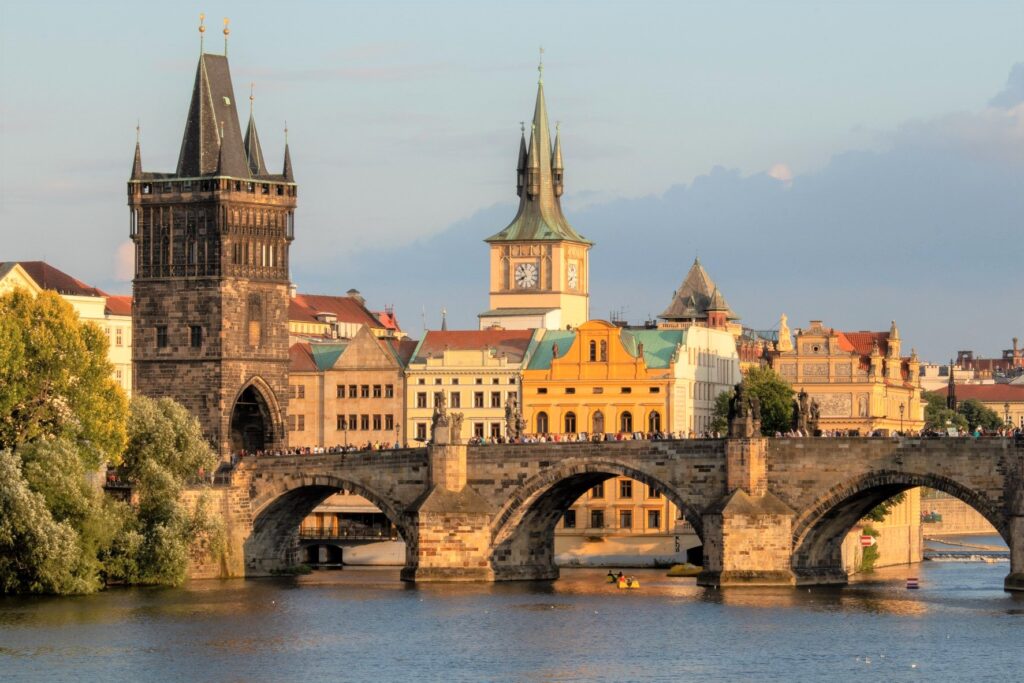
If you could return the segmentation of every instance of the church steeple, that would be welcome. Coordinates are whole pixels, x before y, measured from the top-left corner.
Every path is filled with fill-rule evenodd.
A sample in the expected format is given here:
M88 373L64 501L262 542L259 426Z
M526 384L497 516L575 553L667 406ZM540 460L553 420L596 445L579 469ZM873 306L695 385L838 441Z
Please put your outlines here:
M142 178L142 169L141 154L140 139L139 134L140 128L137 124L136 130L137 136L132 171L130 179L137 180Z
M553 151L543 83L543 61L538 66L539 76L529 144L525 145L525 137L521 138L520 152L517 167L517 192L521 200L516 217L505 229L485 240L490 243L508 241L531 240L565 240L588 245L592 243L576 232L563 215L559 200L563 190L562 175L563 171L560 139L557 140Z
M284 129L285 137L285 143L283 167L282 173L285 181L294 182L294 177L292 167L292 163L290 157L290 153L288 141L288 129L286 124Z
M254 118L254 97L253 90L254 84L250 83L250 115L248 124L244 139L244 144L248 166L250 173L254 176L264 176L268 175L258 135Z

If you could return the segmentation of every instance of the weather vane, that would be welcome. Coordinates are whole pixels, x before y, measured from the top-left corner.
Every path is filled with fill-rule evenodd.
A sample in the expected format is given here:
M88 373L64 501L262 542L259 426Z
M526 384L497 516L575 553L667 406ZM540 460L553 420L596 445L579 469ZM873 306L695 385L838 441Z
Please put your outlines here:
M200 51L202 54L203 48L203 44L204 36L206 28L204 24L205 20L205 13L200 13L199 15L200 23L198 29L200 36Z
M223 27L224 43L224 56L227 56L228 50L228 37L230 33L229 24L229 18L225 17L223 20L224 28Z

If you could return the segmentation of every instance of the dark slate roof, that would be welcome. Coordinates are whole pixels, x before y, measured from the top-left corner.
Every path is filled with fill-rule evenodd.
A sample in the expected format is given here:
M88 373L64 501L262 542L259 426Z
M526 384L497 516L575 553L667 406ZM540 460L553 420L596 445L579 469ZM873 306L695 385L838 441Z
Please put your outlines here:
M66 295L103 297L107 294L99 289L91 286L58 269L43 261L21 261L17 262L34 281L43 289Z
M673 299L669 306L658 317L665 320L699 320L706 319L708 310L724 310L731 321L739 318L729 307L724 298L701 264L696 258L681 286L673 295Z
M223 175L240 178L249 178L250 174L227 59L225 55L202 54L198 62L195 82L177 168L177 175L181 177L195 177L207 175ZM223 137L221 141L221 129L223 125Z

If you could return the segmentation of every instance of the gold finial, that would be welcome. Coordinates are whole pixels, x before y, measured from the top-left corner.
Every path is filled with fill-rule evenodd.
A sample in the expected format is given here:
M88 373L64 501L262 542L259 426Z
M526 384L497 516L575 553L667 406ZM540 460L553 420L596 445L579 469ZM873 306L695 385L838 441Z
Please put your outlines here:
M200 49L201 55L203 50L203 44L204 36L206 28L204 24L205 20L205 13L200 13L199 16L200 21L199 25L198 30L200 34Z
M230 33L229 24L229 18L225 17L223 20L224 27L222 32L224 36L224 55L227 56L228 37Z
M254 101L254 82L250 82L250 94L249 98L250 102L250 115L253 111Z
M539 49L539 60L538 67L539 76L538 83L541 84L543 83L543 69L544 67L543 62L544 48L541 46Z

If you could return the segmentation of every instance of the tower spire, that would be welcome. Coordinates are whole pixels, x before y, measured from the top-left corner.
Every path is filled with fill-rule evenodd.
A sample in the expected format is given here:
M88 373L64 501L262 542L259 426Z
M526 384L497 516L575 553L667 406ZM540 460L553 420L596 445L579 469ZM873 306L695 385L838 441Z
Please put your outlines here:
M254 118L254 83L250 82L250 116L243 142L245 150L247 162L250 173L254 176L264 176L269 174L265 163L258 135Z
M525 138L525 122L520 120L521 136L517 165L517 195L521 197L523 192L524 187L526 180L527 158L528 156Z
M285 122L284 132L285 140L285 144L283 168L282 172L285 180L289 182L294 182L294 179L288 141L288 129L287 122Z
M142 167L140 141L140 132L141 126L137 121L136 132L136 145L135 149L131 179L140 179L142 176Z
M556 122L556 135L553 154L552 165L552 179L554 192L557 197L561 196L563 192L563 173L564 169L560 139L560 122Z

